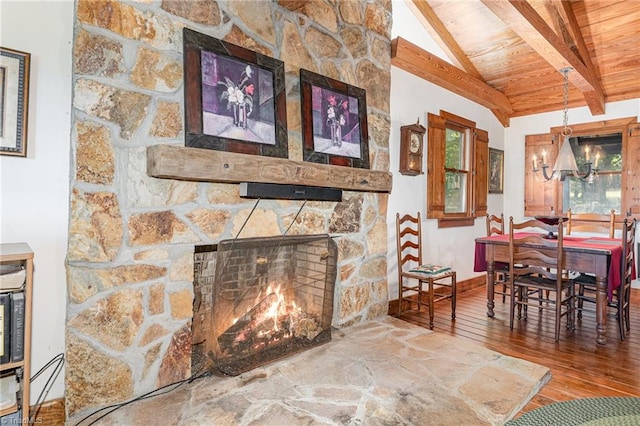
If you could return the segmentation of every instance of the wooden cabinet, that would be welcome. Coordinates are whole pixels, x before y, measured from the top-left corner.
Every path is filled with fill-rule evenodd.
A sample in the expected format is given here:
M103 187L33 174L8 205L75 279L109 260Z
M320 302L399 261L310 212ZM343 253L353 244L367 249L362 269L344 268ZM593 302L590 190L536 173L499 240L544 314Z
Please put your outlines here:
M0 372L5 373L12 372L22 378L18 387L20 406L10 409L4 410L0 410L0 416L9 415L21 409L22 424L27 424L29 417L30 387L30 379L31 375L30 368L31 332L33 273L33 260L34 254L30 247L25 243L14 243L10 244L0 244L0 264L5 265L20 265L24 268L25 274L24 286L20 289L10 290L6 290L5 292L17 293L24 292L24 337L22 342L23 346L23 359L19 361L12 361L11 358L8 362L0 364Z

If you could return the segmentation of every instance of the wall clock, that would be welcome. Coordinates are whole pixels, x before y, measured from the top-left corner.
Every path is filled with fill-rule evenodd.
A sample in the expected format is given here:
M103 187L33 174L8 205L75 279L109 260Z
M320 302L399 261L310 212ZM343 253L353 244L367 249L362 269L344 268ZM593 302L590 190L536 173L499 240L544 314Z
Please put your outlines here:
M400 163L399 170L402 175L416 175L423 174L422 168L423 162L423 155L424 135L427 129L418 123L401 127Z

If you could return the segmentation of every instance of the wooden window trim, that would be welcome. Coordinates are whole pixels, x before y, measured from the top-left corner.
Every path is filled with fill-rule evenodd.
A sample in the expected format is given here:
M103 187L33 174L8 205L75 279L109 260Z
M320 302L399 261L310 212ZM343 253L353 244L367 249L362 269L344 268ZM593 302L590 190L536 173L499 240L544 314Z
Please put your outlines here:
M488 132L477 128L475 122L445 111L440 110L440 115L428 114L427 167L427 219L438 219L438 227L443 228L462 226L474 226L476 217L485 217L487 209L488 179ZM459 127L465 130L466 138L465 143L464 170L455 170L466 174L467 184L467 192L466 196L467 212L444 214L445 198L445 161L446 127L452 128Z

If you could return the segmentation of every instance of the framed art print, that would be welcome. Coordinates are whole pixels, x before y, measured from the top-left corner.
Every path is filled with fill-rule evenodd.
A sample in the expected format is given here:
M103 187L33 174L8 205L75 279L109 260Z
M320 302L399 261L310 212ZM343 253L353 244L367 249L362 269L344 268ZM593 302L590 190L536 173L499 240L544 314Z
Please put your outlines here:
M185 105L185 146L283 158L288 157L284 71L284 62L195 31L185 28L183 32Z
M334 79L317 74L301 68L300 73L302 120L303 142L303 160L310 162L370 169L369 158L366 98L365 90Z
M27 133L29 88L30 54L6 48L0 46L0 154L5 155L27 157Z
M503 194L504 172L504 151L497 149L489 148L489 168L488 191L490 193L496 193Z

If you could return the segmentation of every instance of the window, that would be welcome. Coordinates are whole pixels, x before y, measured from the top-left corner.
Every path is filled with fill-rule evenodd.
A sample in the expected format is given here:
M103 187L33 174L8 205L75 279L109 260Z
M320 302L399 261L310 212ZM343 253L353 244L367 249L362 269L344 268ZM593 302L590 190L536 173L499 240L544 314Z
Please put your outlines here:
M586 156L583 149L590 144L590 156L594 163L599 148L603 151L598 161L599 175L593 184L583 183L570 178L564 179L570 183L559 185L560 181L539 182L529 166L524 168L525 178L525 216L552 215L565 211L571 207L573 211L589 211L605 213L615 205L616 212L622 217L634 217L640 219L640 178L640 125L636 116L589 123L575 124L571 126L575 140L574 154L578 163L584 163ZM525 136L525 157L529 162L535 153L545 150L550 157L549 162L553 163L558 150L557 141L561 139L562 126L549 129L553 133L530 135ZM612 134L620 138L620 142L609 138ZM591 145L599 147L594 154Z
M469 138L469 129L455 124L446 122L445 171L445 214L454 213L467 213L467 183L468 179L467 160L468 153L467 148L467 142Z
M603 136L594 136L572 137L570 141L574 155L578 164L586 164L588 154L590 160L599 169L597 178L590 181L584 181L571 177L565 180L563 186L563 209L565 213L570 207L573 212L582 212L606 214L613 209L620 215L622 199L622 133ZM580 172L585 173L581 168Z
M441 110L440 115L428 114L427 175L427 218L439 218L439 227L464 226L473 226L475 217L486 215L488 164L488 132L476 128L474 122Z

